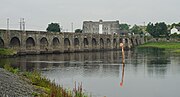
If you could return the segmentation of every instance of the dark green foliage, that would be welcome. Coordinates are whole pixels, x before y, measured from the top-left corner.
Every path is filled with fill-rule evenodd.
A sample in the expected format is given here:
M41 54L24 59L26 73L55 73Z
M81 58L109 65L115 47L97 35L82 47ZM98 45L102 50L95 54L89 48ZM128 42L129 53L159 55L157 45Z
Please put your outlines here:
M75 33L82 33L82 30L81 29L77 29L76 28Z
M60 32L61 28L60 30L60 26L59 23L50 23L52 24L48 24L48 26L46 30L49 32Z
M178 26L180 27L180 22L178 23L173 23L171 26L171 30L175 25L175 27Z
M154 25L153 23L149 23L147 26L146 31L151 35L156 38L163 37L169 37L168 27L167 26L164 22L159 22L161 23L157 23Z
M170 37L173 38L179 38L180 40L180 34L174 33L175 34L171 34Z
M17 52L11 49L8 49L0 48L0 55L3 56L8 56L15 55Z
M131 32L135 34L142 34L143 32L141 28L139 26L135 25L131 28Z
M4 69L14 74L20 73L18 72L21 71L17 68L14 68L7 64L5 64L4 67Z
M131 25L125 24L119 24L120 31L121 30L129 31L129 26Z
M150 22L151 23L148 23L146 30L148 33L154 37L156 37L155 28L154 24Z
M155 30L159 37L160 36L168 36L168 34L167 25L163 22L159 23L156 23L155 26L156 29Z

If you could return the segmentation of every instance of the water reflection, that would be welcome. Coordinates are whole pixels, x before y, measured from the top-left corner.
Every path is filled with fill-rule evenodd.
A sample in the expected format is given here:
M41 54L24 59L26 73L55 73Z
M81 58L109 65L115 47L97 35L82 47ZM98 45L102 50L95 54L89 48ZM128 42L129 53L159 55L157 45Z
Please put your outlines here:
M156 97L168 97L172 96L168 94L162 90L168 90L164 86L168 87L169 91L173 90L172 93L177 95L172 97L180 97L175 91L180 89L177 86L177 84L180 84L180 56L162 52L157 50L152 51L150 50L134 50L132 51L125 51L125 65L121 65L122 61L122 56L121 51L91 52L93 53L81 53L59 54L38 55L22 56L14 58L8 58L0 59L0 65L2 68L4 64L10 64L11 66L20 68L20 70L24 71L41 70L42 74L46 76L53 81L55 79L58 84L62 84L65 86L74 86L75 81L79 82L83 82L83 85L85 89L90 92L93 92L93 94L100 93L104 96L105 95L108 97ZM157 93L161 93L158 95L152 95L151 91ZM125 82L129 84L124 85ZM165 93L166 95L159 95Z
M125 64L123 64L122 67L122 75L121 79L120 86L123 87L124 77L124 72Z
M92 75L97 72L102 72L104 76L112 74L112 76L119 76L119 64L122 63L122 58L121 51L111 51L107 52L101 52L85 53L81 53L61 54L57 55L55 54L43 55L39 55L21 56L16 58L12 58L0 59L0 65L2 68L3 64L10 64L11 66L20 68L20 70L25 71L40 70L53 69L57 68L78 67L83 69L85 75ZM150 51L126 51L125 54L125 63L127 64L127 68L131 66L133 66L133 70L132 71L136 73L142 67L146 69L149 75L155 74L164 75L166 74L168 64L171 64L172 59L170 55L162 52L157 52L157 50L153 53ZM173 62L179 63L178 59L175 61L174 59Z

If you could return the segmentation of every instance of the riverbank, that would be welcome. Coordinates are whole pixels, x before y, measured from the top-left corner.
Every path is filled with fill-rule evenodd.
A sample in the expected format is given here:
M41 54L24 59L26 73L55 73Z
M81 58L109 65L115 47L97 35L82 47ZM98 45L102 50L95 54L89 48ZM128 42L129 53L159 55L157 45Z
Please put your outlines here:
M0 48L0 58L5 57L11 57L17 55L17 52L11 49L8 49Z
M33 95L32 95L35 91L35 89L25 81L24 81L18 76L1 68L0 69L0 97L33 97Z
M180 53L180 42L148 42L150 43L146 43L142 45L138 46L138 48L157 48L161 49L165 51L169 51L175 53Z
M20 72L19 69L15 68L13 68L9 65L4 65L4 69L0 68L0 97L36 97L87 97L82 91L82 85L78 86L78 88L75 87L73 91L71 90L65 89L59 85L57 85L41 75L41 74L35 71L33 72Z

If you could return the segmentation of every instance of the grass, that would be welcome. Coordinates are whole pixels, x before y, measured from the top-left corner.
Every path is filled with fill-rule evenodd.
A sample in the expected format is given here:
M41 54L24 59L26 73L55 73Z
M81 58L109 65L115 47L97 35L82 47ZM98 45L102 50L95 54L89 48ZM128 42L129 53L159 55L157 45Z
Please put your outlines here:
M42 76L39 72L36 71L32 72L20 72L20 70L16 68L14 68L9 65L4 65L4 69L6 69L8 71L18 75L24 80L28 82L30 84L34 86L37 91L36 93L32 93L32 96L37 97L35 96L42 97L89 97L83 93L82 88L82 83L77 85L79 86L77 87L76 88L76 84L75 82L75 86L73 90L63 88L62 86L55 84L54 80L53 82L48 79L47 78Z
M162 49L166 51L170 51L176 53L180 53L180 42L148 42L150 43L146 43L142 45L138 46L138 48L157 48Z
M4 69L14 74L18 74L20 70L18 68L14 68L9 65L5 64L7 65L4 65Z
M0 55L3 56L11 56L17 54L17 52L11 49L8 49L0 48Z
M180 49L178 49L176 50L172 51L175 53L180 53Z

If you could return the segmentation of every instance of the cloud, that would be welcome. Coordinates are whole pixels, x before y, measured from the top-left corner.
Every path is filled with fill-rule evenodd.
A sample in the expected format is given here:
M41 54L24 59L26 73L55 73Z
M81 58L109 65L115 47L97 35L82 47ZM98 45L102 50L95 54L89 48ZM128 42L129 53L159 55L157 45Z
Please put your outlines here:
M18 24L19 18L20 18L24 17L27 23L27 28L32 29L39 30L39 29L43 30L46 29L48 23L53 22L60 22L65 29L70 29L71 27L71 22L75 23L74 24L74 28L81 28L83 20L94 20L98 21L99 19L110 20L115 20L119 19L120 21L129 23L130 24L141 24L141 22L149 22L164 21L168 23L176 22L180 22L180 13L175 10L180 9L180 0L105 0L51 0L3 0L1 1L0 12L1 12L0 16L0 20L6 21L6 18L9 17L11 21L12 24L17 24L17 25L14 25L14 28L18 27ZM2 24L2 22L0 22L0 27Z

